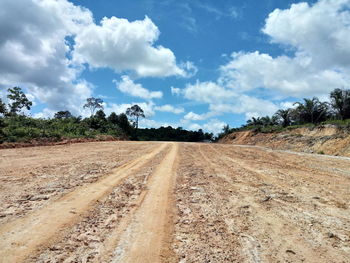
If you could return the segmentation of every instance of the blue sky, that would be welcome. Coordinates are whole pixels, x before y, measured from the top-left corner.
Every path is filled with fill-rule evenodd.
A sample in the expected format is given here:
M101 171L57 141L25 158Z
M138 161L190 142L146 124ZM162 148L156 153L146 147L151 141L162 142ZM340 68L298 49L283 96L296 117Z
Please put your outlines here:
M68 110L77 115L87 116L82 107L86 98L91 96L103 98L106 113L123 111L132 104L137 103L145 110L147 118L140 125L144 127L158 127L162 125L180 126L189 129L202 129L216 133L226 124L235 127L245 123L248 118L273 114L277 109L291 107L293 102L304 97L318 96L324 100L333 88L349 88L350 42L350 0L293 1L269 0L257 1L249 0L223 1L167 0L161 1L149 0L119 1L101 0L30 0L3 0L2 4L4 12L0 12L0 85L2 97L5 93L5 88L12 85L21 86L35 103L31 114L37 117L49 117L59 110Z

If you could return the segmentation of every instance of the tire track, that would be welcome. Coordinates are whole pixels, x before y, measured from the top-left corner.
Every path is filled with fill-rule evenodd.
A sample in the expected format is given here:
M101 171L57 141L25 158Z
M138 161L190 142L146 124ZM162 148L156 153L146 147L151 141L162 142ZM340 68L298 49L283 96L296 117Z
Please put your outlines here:
M80 220L81 215L90 210L98 200L102 198L111 192L113 188L119 184L134 172L140 169L168 146L168 144L162 144L151 152L143 156L125 164L120 167L112 174L94 183L79 188L67 194L58 200L50 204L46 207L27 216L1 226L0 231L1 240L0 241L0 262L20 262L30 255L34 253L43 246L47 247L52 241L62 235L62 229L67 229Z
M166 240L169 236L167 224L169 224L170 211L169 203L172 201L170 196L175 181L177 164L178 144L172 144L171 149L152 175L148 184L148 192L135 213L134 217L122 234L118 245L115 251L115 256L112 262L130 262L135 263L140 262L144 263L148 262L152 263L161 262L162 258L162 251L167 244Z
M285 183L280 179L276 173L271 173L275 165L282 167L280 163L271 162L272 167L263 167L266 174L258 170L238 154L236 153L238 160L228 156L228 152L224 152L210 145L211 149L206 151L200 150L202 156L216 171L225 175L221 178L227 178L236 190L233 204L245 203L248 205L242 206L233 206L232 209L237 210L243 207L248 210L242 214L244 218L238 217L235 223L236 227L243 229L241 237L246 244L243 249L252 262L259 262L258 251L261 250L261 258L270 262L274 260L278 257L286 260L299 261L303 261L306 257L312 262L341 262L345 254L343 251L337 251L332 247L325 246L325 241L319 242L320 235L327 235L327 228L332 227L333 231L341 232L341 219L345 225L347 220L346 220L343 213L338 214L334 209L332 215L324 214L324 210L316 210L312 203L305 196L298 194L290 196L294 198L288 199L288 190L294 189L300 184L306 183L304 182L294 182L300 176L292 177ZM249 172L253 175L258 173L263 176L251 176L252 182L245 178L244 181L238 182L233 179L242 174L241 169L236 168L240 168ZM265 190L277 193L271 195L271 199L262 199L260 192ZM209 158L211 151L215 152L217 157L213 160ZM290 171L299 175L298 166ZM261 179L266 179L269 184L265 186L261 183ZM303 173L303 177L307 178L308 175L311 179L313 174ZM324 225L319 225L314 223L321 221L322 217L324 221ZM235 176L227 176L226 172ZM286 163L293 160L285 159ZM269 246L264 246L267 240ZM324 259L319 261L319 255Z

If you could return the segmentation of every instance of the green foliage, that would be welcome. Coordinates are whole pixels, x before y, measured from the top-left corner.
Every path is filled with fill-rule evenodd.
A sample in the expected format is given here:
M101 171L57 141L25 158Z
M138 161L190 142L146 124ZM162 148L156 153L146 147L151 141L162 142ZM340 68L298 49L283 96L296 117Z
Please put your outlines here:
M298 106L293 111L292 117L293 116L295 121L301 123L301 124L306 123L319 123L326 120L329 116L329 108L328 103L324 102L320 102L318 98L314 97L311 99L303 98L304 102L297 102L293 104Z
M138 124L140 116L141 117L145 118L144 112L141 107L140 107L137 105L133 105L132 107L127 109L126 111L126 115L127 115L134 120L134 125L137 131L138 128Z
M28 100L28 99L21 89L22 88L16 87L13 88L9 88L7 97L10 101L10 103L8 105L9 109L7 113L7 114L11 115L15 115L19 113L23 108L25 108L29 111L32 105L32 102Z
M5 115L7 112L6 104L3 102L1 98L0 99L0 113L1 115Z
M336 126L340 128L349 128L350 130L350 117L349 119L343 120L328 120L324 122L320 123L323 125L327 125L327 124Z
M93 137L93 134L88 131L87 127L77 122L75 118L65 119L37 119L19 115L3 118L4 126L2 130L4 138L3 141L10 142L28 142L32 140L37 140L45 138L52 140L59 140L63 138Z
M330 93L331 104L336 113L337 117L343 120L345 119L349 119L350 117L350 90L348 90L336 89Z
M161 127L157 129L153 128L149 129L138 129L136 132L136 139L144 141L187 141L191 142L210 141L214 138L212 133L204 133L201 129L197 131L191 131L183 130L181 127L177 128L173 128L170 126L166 127Z
M292 109L279 109L271 118L268 116L249 119L246 124L235 130L243 131L244 130L252 130L256 132L275 132L303 127L312 127L318 124L332 124L341 127L350 128L350 120L345 120L350 118L350 90L335 89L330 94L331 103L321 102L316 96L311 99L304 98L302 102L297 102L293 104L297 106Z
M68 111L57 111L59 112L55 113L54 118L59 119L64 119L71 118L74 116Z
M99 98L90 97L92 98L87 98L87 100L86 104L82 107L90 109L91 115L92 117L97 109L103 109L103 100Z
M118 116L117 124L124 133L129 136L133 133L134 130L127 117L126 114L122 113Z
M275 113L275 116L282 126L282 127L286 127L290 125L292 121L291 120L291 109L285 109L287 110L281 109Z

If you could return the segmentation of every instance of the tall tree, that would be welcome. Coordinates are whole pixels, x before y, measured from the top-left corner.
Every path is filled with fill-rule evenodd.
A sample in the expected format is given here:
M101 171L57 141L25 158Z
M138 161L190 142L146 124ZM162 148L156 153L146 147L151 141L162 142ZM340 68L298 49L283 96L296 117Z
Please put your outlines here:
M286 110L281 109L276 112L275 116L281 120L281 123L283 127L286 127L290 125L291 123L291 118L290 109L286 109Z
M114 112L112 112L108 117L107 119L109 123L116 125L118 125L118 115Z
M120 113L122 114L118 115L118 125L122 130L125 134L130 135L131 135L133 128L130 124L126 114L124 113Z
M6 104L3 102L1 98L0 99L0 114L5 115L7 112Z
M326 120L328 113L328 104L325 102L320 102L318 98L317 97L313 97L312 99L303 98L304 102L303 103L299 102L294 103L294 105L297 105L296 112L300 123L318 123L322 121Z
M8 104L9 108L9 110L8 114L12 115L16 115L17 114L24 108L27 108L25 109L30 110L32 103L26 96L22 90L18 87L8 88L8 93L7 98L9 99L10 103Z
M144 112L141 107L137 105L133 105L132 107L127 109L126 112L126 116L127 114L130 118L134 119L134 124L137 130L138 128L138 124L140 116L141 117L145 118Z
M59 119L64 119L71 118L74 116L68 111L57 111L59 112L55 113L54 118Z
M98 109L103 109L103 104L102 106L103 100L99 98L90 97L92 98L87 98L87 102L86 103L83 107L85 108L89 108L91 113L91 116L93 116L97 108Z
M350 118L350 90L348 90L338 89L340 88L336 89L330 93L331 104L333 108L336 112L337 114L342 120Z

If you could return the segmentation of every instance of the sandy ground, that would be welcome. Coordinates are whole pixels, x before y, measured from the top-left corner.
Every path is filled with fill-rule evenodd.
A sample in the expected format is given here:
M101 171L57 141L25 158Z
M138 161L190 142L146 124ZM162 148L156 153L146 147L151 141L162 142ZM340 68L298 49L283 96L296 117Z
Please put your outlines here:
M98 142L56 146L0 150L0 262L204 262L350 262L350 159L277 151L262 148L217 144L168 143L148 142Z

